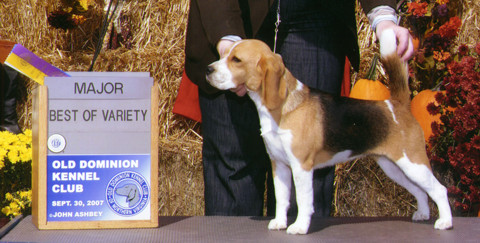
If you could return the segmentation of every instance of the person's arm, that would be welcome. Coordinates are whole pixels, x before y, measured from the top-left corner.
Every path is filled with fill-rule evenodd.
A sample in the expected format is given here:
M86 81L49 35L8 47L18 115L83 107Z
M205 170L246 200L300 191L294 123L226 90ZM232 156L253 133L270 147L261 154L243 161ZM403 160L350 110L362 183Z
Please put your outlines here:
M191 0L196 2L198 6L203 27L209 41L213 46L217 46L222 37L233 35L245 38L244 24L241 16L242 12L238 2L233 0Z
M208 40L212 46L215 46L218 52L220 57L224 57L225 51L231 47L235 41L245 38L244 24L241 15L242 11L237 1L229 0L192 0L197 4L203 28ZM239 89L231 90L241 96L246 95L246 89L243 87L238 87Z
M395 1L384 1L381 3L378 1L374 1L363 0L361 3L363 7L376 34L377 38L379 38L385 29L393 29L397 38L397 52L400 57L405 61L409 59L413 56L414 52L412 41L412 38L409 31L405 28L398 25L397 17L396 12L394 8L395 4Z

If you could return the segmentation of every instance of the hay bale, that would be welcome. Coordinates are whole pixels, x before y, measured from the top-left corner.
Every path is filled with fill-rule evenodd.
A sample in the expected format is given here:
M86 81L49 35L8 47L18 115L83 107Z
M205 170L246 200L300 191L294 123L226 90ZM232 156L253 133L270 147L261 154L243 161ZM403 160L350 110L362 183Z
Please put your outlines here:
M460 2L462 5L462 10L463 10L461 15L462 23L461 29L459 30L459 34L456 41L457 44L466 44L472 46L476 44L480 41L480 20L478 14L480 11L480 2L475 0L465 0Z
M159 163L159 215L203 215L203 178L201 160L201 141L198 124L171 113L183 69L184 57L184 38L189 2L185 0L142 0L138 1L127 1L124 5L124 15L128 16L133 34L133 49L120 48L115 50L103 49L98 58L93 71L117 71L150 72L160 92L159 107L160 112L158 121L160 126ZM52 0L27 0L20 2L12 0L5 0L0 3L0 38L14 41L23 45L47 61L65 71L88 71L99 36L99 28L103 17L104 1L100 0L95 1L95 5L86 13L87 21L75 29L66 31L52 28L47 24L47 14L60 6L60 1ZM20 99L18 108L19 122L22 128L31 128L31 99L28 95L37 84L28 79L24 79L19 90ZM108 35L104 42L105 48Z
M410 193L387 177L373 159L365 158L338 165L336 169L335 192L333 206L333 216L349 217L354 216L401 216L410 217L416 210L416 200ZM433 217L439 214L433 202L429 201L430 209Z

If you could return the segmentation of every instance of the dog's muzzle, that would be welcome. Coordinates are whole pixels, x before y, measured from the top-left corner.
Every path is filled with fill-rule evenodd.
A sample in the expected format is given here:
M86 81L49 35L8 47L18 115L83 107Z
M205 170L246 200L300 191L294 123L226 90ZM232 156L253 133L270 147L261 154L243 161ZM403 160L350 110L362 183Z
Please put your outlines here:
M213 65L209 65L208 67L207 65L206 74L207 77L214 72L215 72L215 68L213 67L211 66Z
M232 81L232 76L226 65L225 61L217 61L207 66L206 71L205 69L207 83L208 82L214 87L221 90L227 90L233 88L235 88L235 84Z

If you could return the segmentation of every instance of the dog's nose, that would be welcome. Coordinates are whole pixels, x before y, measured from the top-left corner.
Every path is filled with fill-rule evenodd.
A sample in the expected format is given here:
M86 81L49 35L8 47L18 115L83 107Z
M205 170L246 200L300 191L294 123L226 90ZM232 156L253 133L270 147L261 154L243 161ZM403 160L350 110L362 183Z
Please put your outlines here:
M215 70L210 64L208 67L207 65L206 74L207 75L208 75L214 72Z

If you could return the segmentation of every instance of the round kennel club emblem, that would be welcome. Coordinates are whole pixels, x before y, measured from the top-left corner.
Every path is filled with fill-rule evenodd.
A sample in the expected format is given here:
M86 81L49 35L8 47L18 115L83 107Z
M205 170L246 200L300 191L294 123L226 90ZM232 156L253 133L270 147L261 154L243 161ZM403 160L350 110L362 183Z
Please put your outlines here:
M58 134L54 134L50 136L47 141L47 145L48 149L54 153L58 153L64 150L66 146L66 141L64 137L62 135Z
M111 210L120 215L125 216L132 216L137 214L143 210L147 206L149 197L149 187L146 180L138 173L129 171L125 171L114 176L107 185L106 194L106 199Z

